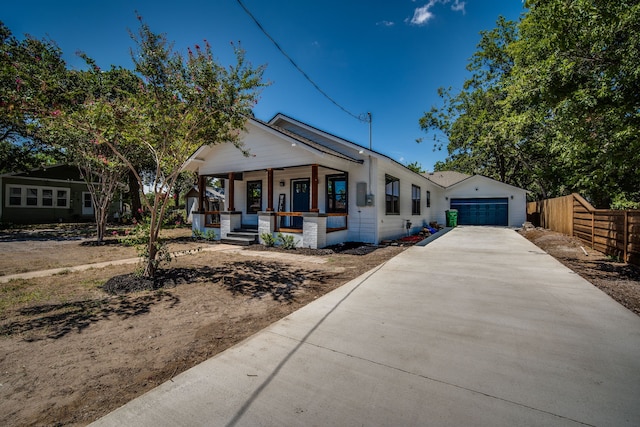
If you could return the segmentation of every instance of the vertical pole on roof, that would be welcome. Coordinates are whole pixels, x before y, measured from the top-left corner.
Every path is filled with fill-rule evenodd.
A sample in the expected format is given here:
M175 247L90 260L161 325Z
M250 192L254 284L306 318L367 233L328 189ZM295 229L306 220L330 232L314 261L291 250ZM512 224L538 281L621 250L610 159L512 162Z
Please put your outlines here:
M372 150L372 116L371 112L368 112L367 115L368 115L369 131L369 150Z

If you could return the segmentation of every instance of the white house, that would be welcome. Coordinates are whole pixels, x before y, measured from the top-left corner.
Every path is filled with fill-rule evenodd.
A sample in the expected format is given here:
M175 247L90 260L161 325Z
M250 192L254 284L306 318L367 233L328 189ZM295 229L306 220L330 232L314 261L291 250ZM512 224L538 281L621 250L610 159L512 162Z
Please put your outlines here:
M194 153L184 167L188 170L197 171L200 177L199 188L205 189L205 177L219 178L224 184L224 211L201 211L193 213L193 228L204 232L212 230L220 240L240 235L236 231L249 229L258 234L268 233L274 236L280 233L294 237L297 246L319 248L347 241L377 243L386 239L393 239L417 231L430 222L444 223L445 211L451 207L447 188L426 176L414 172L389 157L278 113L269 123L253 118L248 119L242 139L245 148L250 154L246 157L233 144L204 145ZM463 181L453 186L451 191L460 191L459 199L465 195ZM492 186L482 183L483 190L491 190ZM490 193L483 193L483 197L499 197ZM522 198L522 213L527 208Z

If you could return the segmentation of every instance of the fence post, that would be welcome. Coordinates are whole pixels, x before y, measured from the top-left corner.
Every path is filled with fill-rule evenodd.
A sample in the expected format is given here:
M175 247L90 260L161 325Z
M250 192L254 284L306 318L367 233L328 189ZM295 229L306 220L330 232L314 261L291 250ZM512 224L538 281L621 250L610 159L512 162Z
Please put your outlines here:
M595 211L592 211L591 214L592 218L591 225L591 248L594 249L595 230Z
M627 249L629 237L628 234L629 234L628 225L628 212L626 209L624 212L624 245L623 256L623 260L626 264L628 262L627 258L628 254L628 247Z

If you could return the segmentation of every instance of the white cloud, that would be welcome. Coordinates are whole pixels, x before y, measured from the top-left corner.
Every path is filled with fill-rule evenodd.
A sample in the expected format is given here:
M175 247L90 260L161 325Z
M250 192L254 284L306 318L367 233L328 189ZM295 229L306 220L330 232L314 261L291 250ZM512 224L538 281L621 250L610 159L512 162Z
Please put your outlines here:
M453 5L451 7L452 10L455 11L461 11L464 15L465 11L465 8L466 2L464 1L455 0Z
M413 17L409 21L410 24L419 26L424 25L431 19L432 19L434 15L430 10L434 5L437 0L431 0L429 3L421 7L415 9Z
M391 21L384 20L376 23L377 26L381 26L390 27L395 25L395 22Z
M440 4L444 5L452 2L452 0L429 0L424 6L416 8L413 16L411 19L407 18L405 22L411 25L422 26L427 24L435 16L432 10L436 5ZM451 7L453 11L465 13L465 8L466 2L459 0L453 0Z

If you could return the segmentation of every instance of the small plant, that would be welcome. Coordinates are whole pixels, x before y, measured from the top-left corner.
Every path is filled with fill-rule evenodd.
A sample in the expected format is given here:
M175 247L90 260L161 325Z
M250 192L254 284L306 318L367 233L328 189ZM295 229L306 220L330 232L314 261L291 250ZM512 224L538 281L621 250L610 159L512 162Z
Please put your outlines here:
M215 231L211 230L206 230L208 231L204 232L200 230L193 230L193 238L196 240L200 240L215 241L216 239L216 235Z
M263 241L265 246L270 247L271 247L275 246L276 240L271 233L263 233L259 235L262 241Z
M290 235L283 235L282 233L278 233L277 239L280 242L283 249L294 249L296 248L296 244L294 236Z

